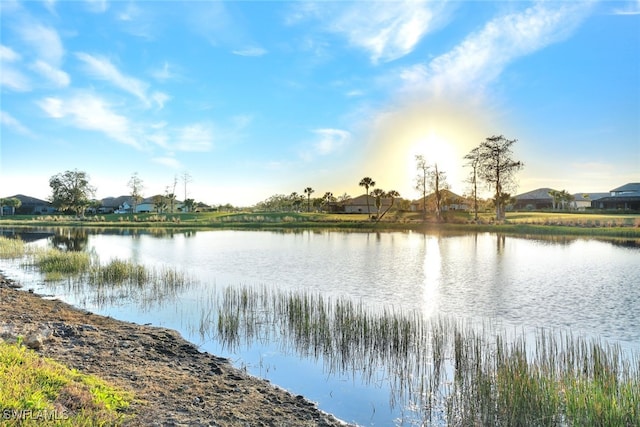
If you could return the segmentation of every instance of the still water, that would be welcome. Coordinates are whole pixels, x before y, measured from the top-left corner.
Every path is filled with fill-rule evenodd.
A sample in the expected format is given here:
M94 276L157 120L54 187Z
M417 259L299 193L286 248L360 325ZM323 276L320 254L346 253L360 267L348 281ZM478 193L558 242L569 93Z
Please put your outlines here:
M149 323L175 329L203 350L232 359L234 364L289 390L319 403L320 408L344 420L364 425L392 425L409 419L402 404L390 405L389 388L383 379L364 381L355 373L329 373L321 360L304 358L280 344L262 340L231 348L224 346L212 332L202 330L202 317L210 308L210 296L215 288L230 286L255 286L317 293L334 298L346 297L377 310L394 309L419 312L426 317L443 316L479 323L490 321L506 329L548 328L620 343L623 348L640 350L640 250L639 246L575 238L523 238L484 233L448 235L411 232L372 233L333 231L268 232L264 231L197 231L153 234L131 230L79 235L61 229L55 231L56 236L34 241L36 245L55 245L94 252L103 264L114 258L127 259L146 266L174 267L194 278L194 284L163 298L154 299L124 292L109 300L95 298L87 287L80 288L45 282L35 274L26 272L16 262L0 261L0 269L41 293L50 294L94 312L140 323Z

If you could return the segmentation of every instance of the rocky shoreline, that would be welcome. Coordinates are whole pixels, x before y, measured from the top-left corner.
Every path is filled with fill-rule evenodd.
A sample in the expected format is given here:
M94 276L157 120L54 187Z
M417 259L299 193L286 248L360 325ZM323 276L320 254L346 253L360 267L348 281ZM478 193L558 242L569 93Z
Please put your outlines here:
M322 411L301 395L297 396L232 366L229 361L199 350L173 330L125 322L83 311L58 300L52 300L18 289L19 285L0 276L0 338L11 342L22 336L24 344L43 355L84 373L96 375L113 384L133 392L136 400L129 410L131 415L125 426L341 426L347 424Z

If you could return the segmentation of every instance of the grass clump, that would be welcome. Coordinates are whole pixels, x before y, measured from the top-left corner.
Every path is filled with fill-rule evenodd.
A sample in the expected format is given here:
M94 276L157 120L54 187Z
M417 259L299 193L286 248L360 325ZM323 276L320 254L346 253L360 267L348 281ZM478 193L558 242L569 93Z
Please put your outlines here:
M85 252L62 251L57 249L47 249L34 252L32 264L36 266L44 274L46 280L58 280L67 276L78 275L89 270L91 263L91 258L89 254Z
M127 260L115 259L103 266L97 265L92 267L89 276L90 282L96 284L122 284L124 283L135 284L139 286L149 281L149 273L143 265L139 265Z
M18 343L10 344L0 341L0 406L3 410L0 425L5 426L13 425L34 426L43 424L59 426L67 426L120 425L126 417L126 411L133 399L133 394L117 388L94 376L82 374L50 359L42 357Z
M12 239L0 236L0 259L7 259L18 258L23 257L26 253L26 247L23 241L19 239Z

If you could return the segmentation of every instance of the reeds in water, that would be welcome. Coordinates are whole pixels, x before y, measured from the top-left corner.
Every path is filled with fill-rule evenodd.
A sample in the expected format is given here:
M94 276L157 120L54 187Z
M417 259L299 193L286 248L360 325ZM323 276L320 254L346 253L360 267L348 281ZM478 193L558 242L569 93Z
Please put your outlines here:
M347 298L330 298L307 292L286 292L264 288L238 287L225 289L220 295L216 329L218 338L226 345L233 346L255 338L279 340L285 348L293 348L299 355L321 358L329 372L356 373L366 381L388 381L392 395L389 401L414 408L421 424L514 426L570 426L579 425L640 426L640 366L637 355L624 353L619 346L604 344L595 339L575 338L570 334L536 331L533 342L526 342L525 333L513 335L485 326L480 326L444 318L427 319L417 313L389 309L375 311Z
M0 237L0 259L8 259L19 258L23 257L26 253L26 247L23 241L19 239L8 238L4 237Z

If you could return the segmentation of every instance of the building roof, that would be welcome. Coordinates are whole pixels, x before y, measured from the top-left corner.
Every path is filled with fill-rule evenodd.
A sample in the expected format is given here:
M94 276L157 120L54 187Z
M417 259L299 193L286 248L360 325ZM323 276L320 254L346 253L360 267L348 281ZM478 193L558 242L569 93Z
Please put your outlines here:
M51 205L51 203L47 201L39 199L34 197L27 196L20 194L18 194L11 197L12 198L16 198L20 200L23 206L47 205Z
M541 188L534 190L514 196L518 200L553 200L549 193L554 190L551 188Z
M610 195L609 193L603 193L599 192L601 193L579 193L573 194L574 200L575 201L586 201L584 202L597 200Z
M612 193L623 193L621 192L627 193L631 192L640 194L640 183L628 183L624 185L611 190Z

